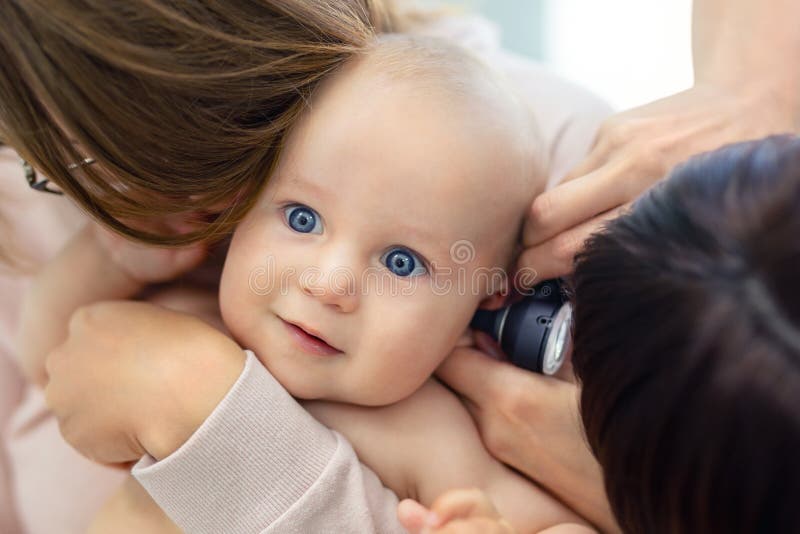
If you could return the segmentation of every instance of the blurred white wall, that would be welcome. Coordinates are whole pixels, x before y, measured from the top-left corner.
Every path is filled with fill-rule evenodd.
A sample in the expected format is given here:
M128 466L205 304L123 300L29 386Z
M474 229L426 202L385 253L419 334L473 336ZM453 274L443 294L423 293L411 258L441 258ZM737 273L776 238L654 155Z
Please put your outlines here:
M567 77L590 87L618 108L622 109L645 103L690 87L693 80L691 65L691 0L551 0L546 2L542 28L543 34L543 59Z
M570 79L590 88L605 98L617 109L633 107L687 88L692 84L690 38L691 16L691 0L449 0L482 13L496 22L502 29L504 45L513 50L542 60Z

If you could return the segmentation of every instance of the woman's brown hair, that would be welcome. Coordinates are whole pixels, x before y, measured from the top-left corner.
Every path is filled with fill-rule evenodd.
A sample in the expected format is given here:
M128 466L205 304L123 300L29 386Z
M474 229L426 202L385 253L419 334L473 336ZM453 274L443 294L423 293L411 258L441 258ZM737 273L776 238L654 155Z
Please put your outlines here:
M104 0L6 0L0 4L0 137L99 221L124 234L151 243L178 244L225 234L247 211L276 162L284 136L321 79L359 51L376 32L394 32L403 22L389 0L204 0L143 0L135 2ZM205 214L201 229L181 235L145 229L140 223L144 219ZM69 171L70 164L91 157L98 163Z
M696 158L678 168L668 180L635 203L631 213L611 223L605 231L593 237L577 260L574 282L575 306L574 365L582 386L581 412L589 443L603 468L608 497L623 531L631 533L757 533L800 532L800 372L800 137L786 136L730 146Z

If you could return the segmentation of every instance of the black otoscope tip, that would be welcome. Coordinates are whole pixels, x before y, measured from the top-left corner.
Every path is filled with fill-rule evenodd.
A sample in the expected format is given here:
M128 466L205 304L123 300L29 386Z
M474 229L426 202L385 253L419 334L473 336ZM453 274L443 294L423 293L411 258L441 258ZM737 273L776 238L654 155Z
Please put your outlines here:
M547 281L538 285L534 294L526 297L510 306L496 310L477 310L470 324L473 329L487 333L498 342L512 364L540 373L544 372L546 343L551 329L552 321L564 302L557 281Z
M505 310L504 309L496 310L483 310L481 309L476 312L470 324L471 328L484 332L490 335L493 339L497 340L499 332L499 319L501 315Z

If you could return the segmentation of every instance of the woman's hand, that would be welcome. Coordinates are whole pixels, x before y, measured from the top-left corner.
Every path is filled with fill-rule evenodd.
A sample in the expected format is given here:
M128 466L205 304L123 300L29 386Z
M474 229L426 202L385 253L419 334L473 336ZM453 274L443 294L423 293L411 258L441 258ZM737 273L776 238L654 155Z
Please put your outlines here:
M601 127L592 150L582 163L574 169L561 185L543 193L534 200L523 233L524 251L518 260L518 268L535 269L538 281L566 274L572 270L573 257L582 247L588 236L600 229L605 222L618 216L645 190L663 178L677 164L700 152L708 151L729 143L762 137L772 134L796 131L797 127L793 116L775 95L765 90L732 90L708 84L699 84L688 90L658 101L612 116Z
M397 511L400 522L411 534L514 534L514 530L510 524L501 517L487 495L479 489L458 489L448 491L437 498L429 509L411 498L399 502Z
M476 423L485 445L492 455L525 474L551 491L573 509L606 532L618 532L605 495L601 469L585 442L578 407L578 388L573 384L520 369L470 348L456 348L437 370L437 376L462 396Z
M245 355L234 342L217 330L197 318L142 302L105 302L80 308L70 319L67 340L49 354L47 361L48 383L45 390L47 402L57 418L64 440L90 459L103 463L120 463L138 459L146 452L158 459L167 456L185 442L210 414L234 383L243 369Z

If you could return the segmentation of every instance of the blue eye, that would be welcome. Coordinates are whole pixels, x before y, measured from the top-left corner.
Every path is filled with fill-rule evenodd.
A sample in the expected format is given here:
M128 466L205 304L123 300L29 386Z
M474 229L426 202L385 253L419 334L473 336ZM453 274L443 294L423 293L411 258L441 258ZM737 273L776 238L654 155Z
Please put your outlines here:
M381 260L392 273L400 277L418 276L428 273L427 269L422 261L414 253L407 249L395 247L382 256Z
M299 233L313 233L318 234L322 233L322 224L319 215L312 209L306 206L300 205L294 205L284 208L284 214L286 221L290 228Z

